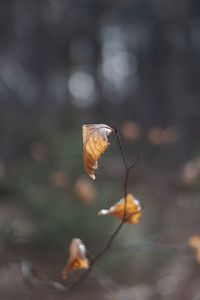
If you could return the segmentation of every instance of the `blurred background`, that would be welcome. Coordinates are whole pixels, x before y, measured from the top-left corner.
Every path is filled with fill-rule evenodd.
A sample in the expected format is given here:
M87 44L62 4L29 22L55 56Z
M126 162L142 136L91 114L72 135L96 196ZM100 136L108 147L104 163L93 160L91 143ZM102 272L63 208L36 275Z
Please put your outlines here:
M82 138L81 125L91 123L103 123L117 126L121 134L129 162L133 161L140 152L144 155L134 168L129 181L129 189L141 202L144 207L142 219L138 225L126 225L116 239L112 247L98 263L87 280L70 295L70 299L84 299L151 300L159 299L168 300L200 299L199 277L200 271L198 254L200 250L199 226L200 206L200 138L200 2L196 0L48 0L40 1L9 0L0 2L0 299L40 299L49 300L66 299L59 285L42 284L42 281L61 282L61 272L67 260L69 243L73 237L81 238L91 253L95 254L104 246L110 234L120 222L111 217L97 217L98 210L109 207L123 196L124 171L115 137L110 137L111 145L101 160L95 183L86 175L82 165ZM80 274L76 272L70 280L76 279ZM31 271L31 263L37 275Z

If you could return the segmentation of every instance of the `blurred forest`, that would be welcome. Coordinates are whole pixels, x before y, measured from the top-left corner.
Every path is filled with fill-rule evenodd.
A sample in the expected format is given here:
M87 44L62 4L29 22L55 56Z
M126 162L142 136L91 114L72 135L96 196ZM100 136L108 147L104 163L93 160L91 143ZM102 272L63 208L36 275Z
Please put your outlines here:
M129 190L142 202L144 209L141 223L125 226L112 247L85 282L71 295L69 299L88 299L92 297L103 300L157 300L200 300L200 289L199 285L200 267L195 253L188 243L189 239L200 232L199 220L200 210L200 138L200 0L43 0L37 1L9 0L0 2L0 255L0 299L42 299L47 300L68 299L59 289L48 285L44 287L34 281L31 285L26 282L27 266L32 263L40 278L61 283L61 272L67 259L69 243L73 237L82 238L90 252L96 253L105 243L109 235L119 223L112 217L98 218L97 211L111 205L123 196L123 185L124 171L117 145L113 137L110 138L111 145L100 162L95 183L86 175L82 165L82 124L102 123L118 126L130 163L142 152L142 158L135 167L130 177ZM195 248L200 251L200 242Z

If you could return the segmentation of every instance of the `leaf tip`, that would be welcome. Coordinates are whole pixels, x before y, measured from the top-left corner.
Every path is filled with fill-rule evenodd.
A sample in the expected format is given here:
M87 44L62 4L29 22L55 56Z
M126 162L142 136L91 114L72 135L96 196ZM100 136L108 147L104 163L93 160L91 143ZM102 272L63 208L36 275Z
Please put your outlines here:
M88 175L94 180L96 179L96 176L94 174L90 174L92 175Z
M109 212L109 210L107 209L103 209L98 212L98 216L103 216L108 214Z

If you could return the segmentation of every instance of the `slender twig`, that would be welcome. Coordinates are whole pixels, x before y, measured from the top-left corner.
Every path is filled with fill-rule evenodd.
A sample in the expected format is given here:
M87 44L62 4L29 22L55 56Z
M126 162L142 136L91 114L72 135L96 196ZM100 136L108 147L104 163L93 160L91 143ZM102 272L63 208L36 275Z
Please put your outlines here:
M130 172L135 165L141 157L141 154L139 154L137 158L132 162L130 166L128 166L128 165L125 153L124 148L121 141L120 135L116 126L113 126L113 129L116 135L118 144L119 146L121 156L124 164L125 170L124 188L124 197L125 201L124 208L123 219L123 223L124 223L126 218L127 200L127 190L128 180Z
M125 201L124 205L124 209L122 221L120 223L110 237L107 242L103 249L98 252L95 257L90 260L90 266L86 272L81 276L79 278L75 283L74 282L70 288L70 290L71 290L75 288L87 278L97 260L99 260L110 248L114 240L123 226L126 222L129 217L135 213L130 214L126 215L127 201L127 188L130 171L131 171L133 167L138 161L141 157L141 155L140 155L132 162L130 166L128 166L128 164L123 145L121 140L120 135L117 129L118 128L114 126L112 127L117 139L117 141L124 166L125 171L124 184L123 186L124 190L124 201Z
M120 135L116 126L113 126L113 131L115 132L117 139L118 144L120 151L120 152L124 165L126 173L128 169L128 165L125 153L124 148L121 141Z

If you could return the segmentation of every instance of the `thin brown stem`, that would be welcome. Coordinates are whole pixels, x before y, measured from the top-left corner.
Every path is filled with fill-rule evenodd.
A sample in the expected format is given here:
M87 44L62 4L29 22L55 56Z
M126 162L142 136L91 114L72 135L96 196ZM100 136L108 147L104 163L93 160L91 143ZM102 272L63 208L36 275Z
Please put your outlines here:
M120 135L117 129L117 127L113 126L113 130L116 136L118 145L119 147L120 153L124 166L125 170L124 185L123 184L124 192L124 201L125 201L124 205L124 209L123 218L122 220L110 237L107 242L103 249L99 251L94 258L90 260L90 266L88 270L74 283L71 285L70 290L74 289L76 287L85 280L91 271L94 265L110 248L111 247L114 240L127 220L131 215L130 214L126 215L127 201L127 188L130 171L131 171L133 167L138 161L141 157L141 155L140 155L134 160L130 166L128 166L127 159L125 153L124 148L121 141Z
M112 234L109 239L104 248L91 260L90 261L90 266L86 272L82 274L82 276L74 283L72 285L69 289L69 290L73 290L87 278L93 267L97 260L99 260L109 249L112 244L113 241L117 235L124 224L125 222L123 219L121 222Z
M125 171L124 188L124 196L125 202L124 206L123 219L122 223L123 222L126 216L127 200L127 188L129 173L129 169L125 153L124 148L121 141L120 135L116 126L113 126L113 129L116 135L119 148L121 157L124 164Z
M128 168L128 165L125 153L124 148L122 144L120 135L116 126L114 126L112 127L117 138L118 146L119 146L120 154L122 158L124 165L126 172Z
M116 135L119 148L120 152L120 154L122 158L124 164L125 170L124 188L124 196L125 202L124 206L123 219L124 221L126 218L127 200L127 188L129 176L129 174L132 169L139 160L141 158L141 154L132 162L130 166L128 166L127 159L125 153L124 148L122 144L120 135L116 126L114 126L112 127Z

